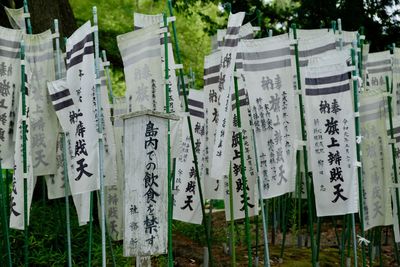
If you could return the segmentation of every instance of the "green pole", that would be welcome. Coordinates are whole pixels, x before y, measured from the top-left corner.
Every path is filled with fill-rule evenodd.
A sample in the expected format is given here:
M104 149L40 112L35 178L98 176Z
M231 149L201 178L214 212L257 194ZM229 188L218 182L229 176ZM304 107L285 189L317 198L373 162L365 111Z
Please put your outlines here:
M262 197L262 189L260 177L257 174L257 181L259 198L260 206L262 217L263 229L264 249L264 266L268 267L270 266L269 257L268 233L267 217L266 214L268 214L265 210L265 203ZM257 148L255 142L255 133L253 128L252 130L253 142L255 155L256 169L257 173L259 173L259 169L257 152Z
M0 193L1 211L1 215L2 221L1 223L3 227L3 238L5 242L6 252L8 262L8 266L11 267L12 265L11 253L10 244L8 222L7 217L8 219L6 208L6 199L7 199L4 194L5 190L4 182L3 178L3 174L1 166L1 159L0 162Z
M168 191L168 266L173 267L174 264L173 259L173 255L172 251L173 247L172 238L173 203L172 194L172 187L171 166L171 162L170 139L170 122L168 119L168 124L167 147L168 154L167 163L167 169ZM164 57L165 57L164 61L165 75L164 77L165 81L169 80L168 52L168 35L167 30L164 34ZM165 97L166 113L170 113L169 96L170 92L169 83L165 82ZM163 13L163 17L164 27L168 27L167 17L165 13Z
M283 195L283 201L282 199L283 204L282 219L281 225L282 231L282 242L280 254L280 261L283 262L283 257L285 245L286 240L287 228L287 217L288 219L287 212L287 203L289 195L288 194L284 194L286 195Z
M239 134L240 157L241 163L241 173L243 185L244 204L245 218L245 231L247 244L248 262L248 266L253 266L252 255L251 241L250 230L250 225L248 205L247 179L246 174L245 159L244 152L245 154L243 143L243 138L241 122L241 117L239 97L237 78L235 74L234 81L236 105L237 122Z
M107 79L108 88L109 96L109 100L112 105L114 102L114 97L112 88L112 84L110 76L109 63L107 60L106 52L107 51L103 50L102 51L103 60L105 64L104 68Z
M311 193L311 188L309 179L307 150L306 146L304 146L303 149L305 177L307 193L308 206L309 228L310 234L310 238L312 257L312 266L314 267L316 266L315 257L316 252L315 245L314 236L313 217ZM302 95L300 94L299 95L300 119L301 125L302 139L304 142L307 140L305 128L304 110L303 105ZM300 93L302 90L301 85L300 69L299 60L298 45L297 43L294 44L295 52L296 70L298 89ZM294 35L294 39L297 40L296 24L292 24L293 33Z
M363 193L363 187L362 170L360 166L358 166L357 169L358 182L359 196L359 205L360 227L360 235L363 239L365 235L364 220L364 201L362 191ZM358 88L358 80L354 78L353 81L353 90L354 111L357 115L359 111ZM359 116L355 116L355 131L356 137L360 136L360 121ZM356 152L357 162L361 162L361 147L359 142L356 142ZM365 267L366 265L366 261L365 246L364 242L361 243L362 255L362 266ZM352 65L356 67L357 65L357 59L354 48L352 48L351 51ZM357 68L352 73L353 77L357 77Z
M199 171L197 155L195 151L195 144L193 134L193 130L190 116L187 116L187 122L188 124L191 147L195 169L197 183L199 190L199 194L201 205L203 220L203 225L208 249L209 261L210 267L213 267L213 263L211 241L207 227L205 208ZM189 112L187 95L183 71L182 69L179 69L179 77L182 88L184 103L184 111ZM172 21L172 25L174 40L177 65L182 63L181 59L177 35L176 26L174 21ZM171 0L168 0L169 13L172 18L173 12ZM165 32L165 40L167 40L167 35ZM166 41L163 43L167 43ZM169 106L168 104L165 106Z
M22 141L23 163L23 171L24 175L23 179L24 181L23 185L24 189L24 262L25 266L29 266L29 253L28 248L29 244L28 219L28 204L27 197L28 199L27 188L27 182L26 175L28 171L27 168L27 131L26 112L26 108L27 110L26 104L25 69L24 61L25 55L25 47L23 39L21 42L21 91L22 113Z
M347 215L343 215L342 232L342 237L340 247L340 266L343 267L344 267L345 263L345 248L346 242L347 220Z
M297 150L296 155L297 172L296 177L296 193L295 204L297 224L297 230L298 247L301 247L301 213L302 193L302 175L300 167L300 159L301 155L299 150L298 152Z
M88 244L88 267L92 267L92 249L93 231L93 191L91 191L90 194L90 198L89 217L89 234L88 239L89 237Z
M319 260L320 245L321 229L321 218L319 217L317 217L317 233L316 242L317 246L316 255L316 261L318 264Z
M229 185L229 198L230 218L230 243L231 265L232 267L236 267L236 250L235 246L236 240L235 242L235 238L234 211L233 196L232 173L231 164L230 162L229 173L228 181Z
M5 190L6 196L6 202L7 218L9 217L10 213L10 187L12 176L10 172L10 170L6 169L6 192Z

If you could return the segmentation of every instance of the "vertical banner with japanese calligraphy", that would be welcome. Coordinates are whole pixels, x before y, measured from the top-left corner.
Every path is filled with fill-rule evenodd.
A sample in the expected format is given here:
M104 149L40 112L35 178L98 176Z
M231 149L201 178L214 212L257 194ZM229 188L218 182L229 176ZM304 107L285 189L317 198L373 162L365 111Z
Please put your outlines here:
M398 185L394 185L391 189L391 194L393 206L393 227L395 239L396 242L400 242L400 233L398 216L399 208L397 204L397 198L396 194L400 194ZM398 117L397 117L393 119L393 135L395 143L395 159L397 163L400 161L400 118ZM397 174L400 175L400 167L398 163L397 166ZM391 138L391 134L389 129L388 132L388 138Z
M249 216L254 216L258 214L258 195L256 183L256 172L254 144L252 133L251 123L250 125L251 117L249 103L249 98L247 94L245 79L243 73L242 56L238 52L238 58L236 62L236 70L239 77L237 77L239 103L241 118L241 128L239 131L238 124L238 120L236 106L236 98L234 90L231 95L232 103L232 114L230 122L231 126L228 132L231 137L229 145L230 144L232 148L229 154L231 157L231 161L233 209L233 218L238 219L245 218L245 207L244 184L241 172L240 136L239 132L241 129L244 153L244 159L246 180L247 184L246 188L247 192L247 203L249 212ZM229 207L230 203L229 188L229 177L225 176L224 178L225 200L225 207ZM226 221L231 220L230 208L226 208L225 213Z
M105 186L105 199L106 221L108 232L112 239L116 241L123 239L123 197L124 175L124 168L123 155L124 151L123 147L123 121L120 117L121 115L126 113L126 101L125 97L113 97L114 132L114 136L116 148L117 179L117 184L112 186Z
M204 154L205 160L205 168L203 177L204 183L204 197L207 199L224 199L224 186L222 181L210 177L210 169L212 165L212 158L216 136L217 125L219 120L218 111L220 103L219 77L220 64L221 58L221 51L217 51L205 57L204 66L204 81L205 103L206 125L206 141Z
M400 49L398 48L394 48L394 51L392 59L392 67L393 95L393 100L394 98L393 105L393 115L395 116L399 116L400 114Z
M10 209L10 228L21 230L25 229L24 228L24 179L27 179L27 216L28 220L27 225L29 225L29 219L30 209L34 188L36 183L36 179L33 175L31 152L31 138L28 133L30 132L30 120L29 113L30 98L28 82L26 82L25 85L27 94L25 99L27 108L26 117L26 150L27 170L24 174L23 157L23 133L22 102L22 96L20 93L18 109L15 148L14 161L15 163L13 176Z
M390 82L392 79L392 61L390 51L381 51L383 52L369 53L368 56L368 61L366 64L366 73L367 77L365 89L367 93L368 92L373 93L386 92L386 81L385 77L388 76Z
M2 160L2 168L7 169L14 169L14 155L16 123L16 116L18 104L18 98L21 85L20 48L20 42L22 38L22 32L19 30L13 30L1 27L0 28L0 157Z
M349 214L358 212L358 186L356 162L356 141L352 99L351 75L344 59L342 63L325 65L317 64L308 66L305 75L305 85L304 92L306 125L308 136L310 162L313 173L313 180L317 217Z
M124 194L124 256L143 256L163 254L167 251L167 205L168 201L167 190L167 119L164 117L144 114L142 115L127 115L124 119L124 161L130 164L125 164Z
M243 52L243 64L244 74L248 91L256 146L259 166L259 176L262 182L262 198L270 198L294 191L295 186L296 164L294 164L296 159L295 142L296 139L294 122L295 118L294 109L294 104L295 100L294 96L292 67L290 51L290 43L289 39L284 40L280 36L254 40L243 40L241 43L241 49Z
M185 119L182 131L182 138L178 156L176 160L174 189L176 193L174 195L174 201L173 218L177 220L198 224L201 224L203 218L202 214L198 183L195 170L194 160L192 152L189 130L187 120ZM189 111L193 128L193 135L196 155L198 160L199 172L205 164L202 164L202 153L204 149L205 139L205 124L204 101L205 96L204 91L196 90L190 90L188 102Z
M391 174L392 170L390 163L391 161L390 150L388 142L386 125L387 113L385 108L386 102L386 98L383 94L379 94L370 96L364 94L369 92L364 92L360 97L360 112L361 132L363 136L361 144L362 160L363 182L364 214L365 231L373 227L383 225L388 225L392 224L392 215L390 197Z
M229 132L231 116L231 95L234 88L234 82L233 77L237 51L239 40L239 31L245 14L243 11L235 14L230 14L228 21L228 25L226 34L224 44L221 48L221 61L219 73L219 81L218 88L220 95L220 104L218 108L218 121L216 129L216 134L213 152L214 153L209 156L213 163L210 169L210 174L211 178L222 180L229 172L229 165L230 157L229 153L230 149L229 145Z
M30 134L31 138L33 167L34 176L56 174L56 154L57 132L53 130L58 128L57 118L52 104L48 94L47 86L47 82L55 79L52 32L49 30L40 34L30 35L24 35L26 47L26 55L28 79L30 83L30 88L31 92L30 99L30 109L31 129Z
M165 96L164 83L162 77L160 38L160 26L157 24L138 30L117 36L117 40L124 66L125 79L127 87L126 91L127 107L128 112L132 112L146 110L151 110L163 112L165 107Z

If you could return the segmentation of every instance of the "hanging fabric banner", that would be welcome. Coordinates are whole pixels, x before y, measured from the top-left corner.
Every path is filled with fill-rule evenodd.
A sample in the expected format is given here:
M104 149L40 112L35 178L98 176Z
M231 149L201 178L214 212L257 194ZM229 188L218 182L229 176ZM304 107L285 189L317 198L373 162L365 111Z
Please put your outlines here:
M205 158L205 168L203 177L204 185L204 197L207 199L224 199L224 186L221 180L210 178L210 169L212 165L212 161L210 158L213 154L214 145L217 132L216 132L218 121L219 121L218 110L220 103L220 92L218 88L219 84L219 76L221 57L221 51L217 51L205 57L204 66L204 81L205 103L206 125L206 140L204 156Z
M24 15L24 8L22 7L18 9L11 9L13 8L4 7L6 13L8 17L10 24L11 25L13 29L19 29L23 31L21 32L26 32L25 18Z
M351 76L346 64L346 57L342 57L342 62L338 64L332 64L333 59L327 61L326 65L318 64L307 66L305 80L305 113L308 138L310 161L313 172L313 180L317 217L349 214L358 212L358 183L356 170L356 141L352 99ZM338 52L337 57L341 57Z
M373 93L386 92L386 82L385 77L388 76L391 83L392 78L392 64L390 51L382 51L384 52L368 53L368 61L366 64L366 73L367 77L365 90L368 92Z
M152 255L165 254L167 249L167 205L168 201L167 190L167 119L166 115L159 113L156 115L150 115L146 112L140 112L136 114L129 114L124 116L124 161L130 164L125 164L124 193L124 256L147 256Z
M57 131L53 130L58 128L58 124L56 115L48 94L47 86L47 82L55 79L52 32L49 30L40 34L30 35L24 35L26 47L26 52L27 70L31 73L28 79L30 83L31 94L30 105L31 132L30 132L32 148L33 172L35 176L54 174L56 173L56 153Z
M113 186L105 186L105 199L106 221L108 232L111 237L114 241L123 240L123 197L124 175L124 168L123 155L124 151L123 138L123 120L119 117L126 113L126 101L125 97L113 97L114 131L114 136L116 147L117 180L117 184Z
M392 72L393 78L392 76L393 88L393 100L394 98L393 105L393 115L395 116L399 116L400 114L400 49L398 48L394 48L394 51L392 59L392 64L393 62L392 68L393 74Z
M27 225L29 225L29 217L32 198L36 180L33 175L31 152L31 139L28 133L30 132L30 119L28 110L30 105L30 88L27 86L28 82L26 79L27 75L25 73L25 89L27 93L25 102L27 107L26 118L26 146L25 150L26 152L27 170L24 174L23 157L23 132L22 103L22 96L20 93L18 109L15 148L14 161L15 163L14 168L10 206L10 228L21 230L24 230L24 179L27 179L27 216L28 220Z
M173 219L196 224L201 224L203 218L202 214L198 183L196 175L193 155L192 151L188 125L185 119L182 131L182 137L179 156L176 158L174 191L175 189L174 200ZM190 116L193 129L193 136L195 144L195 151L198 159L199 173L202 165L201 156L204 148L205 136L204 91L196 90L190 90L188 102ZM203 183L201 188L204 188ZM199 175L201 179L203 176Z
M19 93L21 87L20 48L20 42L22 38L22 32L19 30L13 30L1 27L0 28L0 119L0 157L2 160L2 168L7 169L14 169L14 151L15 143L16 123Z
M296 138L295 134L295 127L294 98L292 66L290 51L290 43L289 39L284 40L279 35L277 38L273 37L253 40L243 40L241 43L241 51L243 51L243 61L244 75L249 94L249 98L258 159L259 165L259 176L262 182L262 198L270 198L294 191L295 186L296 166L296 159L295 142Z
M117 36L118 46L123 60L126 85L127 112L131 112L149 110L163 112L165 108L165 90L163 90L164 84L162 77L160 38L161 29L159 25L154 25L138 30Z
M369 92L366 92L360 95L360 112L361 132L363 136L361 144L362 160L363 180L364 213L365 231L373 227L381 225L392 225L392 216L390 199L391 169L390 165L391 159L389 152L390 150L387 135L386 121L387 117L385 108L386 102L386 98L381 94L370 96L364 94Z
M239 219L245 218L245 212L244 208L245 202L243 178L241 172L241 161L239 131L241 130L242 134L244 153L245 173L247 181L247 203L249 212L249 216L253 216L258 215L258 195L256 183L256 173L254 142L252 137L251 118L249 103L249 98L246 89L246 85L242 67L242 56L239 52L236 64L238 90L238 94L241 118L241 129L238 129L238 120L236 108L236 98L234 90L231 95L232 107L232 114L230 124L231 124L230 131L228 132L231 137L230 142L232 148L229 154L231 157L231 161L233 209L234 213L232 218ZM225 176L224 178L225 200L225 207L229 207L230 203L229 188L229 177ZM227 221L231 220L230 208L225 208L225 216Z
M234 86L233 76L236 59L237 48L239 41L239 31L245 14L243 11L235 14L230 14L228 21L227 33L224 41L224 45L221 49L221 61L219 75L219 81L218 88L220 95L220 105L218 108L218 120L215 141L212 155L210 155L213 163L210 169L210 174L211 178L222 180L229 172L230 150L227 146L230 137L229 132L231 116L231 96Z

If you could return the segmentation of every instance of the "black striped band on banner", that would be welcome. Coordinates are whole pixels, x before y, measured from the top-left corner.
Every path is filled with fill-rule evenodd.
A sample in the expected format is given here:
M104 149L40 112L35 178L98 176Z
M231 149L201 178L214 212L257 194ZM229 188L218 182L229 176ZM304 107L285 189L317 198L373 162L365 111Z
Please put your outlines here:
M11 59L19 58L20 56L20 52L18 51L14 52L0 49L0 57L13 58Z
M220 67L219 63L218 65L212 66L208 68L205 68L204 71L204 76L215 73L219 73Z
M54 101L58 100L62 98L70 95L70 91L69 89L65 89L61 91L50 95L51 100Z
M56 112L57 111L58 111L67 107L74 105L74 103L72 99L68 99L64 101L53 105Z
M276 69L288 67L292 66L291 65L291 61L290 59L286 59L284 60L277 61L271 62L262 63L254 64L243 64L243 69L246 71L260 71Z
M393 134L397 134L400 133L400 127L395 127L397 128L393 128ZM387 134L390 135L391 133L391 131L389 130L387 130Z
M259 52L244 52L239 56L242 56L246 61L248 60L252 60L269 59L275 57L281 57L290 55L290 48L288 47L283 47L285 48L280 48L278 49L265 51Z
M333 83L349 80L351 76L350 72L332 76L316 78L306 78L305 80L305 84L308 85L319 85Z
M299 50L298 54L299 58L302 58L317 55L325 52L331 50L335 50L336 48L336 43L331 43L326 45L307 50ZM294 55L295 51L293 50L291 50L291 54Z
M188 99L188 105L191 106L199 108L204 108L204 104L203 102L192 99Z
M161 38L160 39L160 45L164 45L164 37L163 37ZM171 38L172 37L168 36L168 43L172 43Z
M391 64L391 60L390 59L387 59L383 60L371 62L368 62L366 63L367 67L375 67L385 65L389 65Z
M219 83L219 76L214 76L216 77L211 77L206 79L205 78L204 85L208 85L217 84Z
M20 47L20 42L12 41L1 38L0 39L0 46L6 47L8 48L19 49Z
M66 56L66 58L67 60L71 58L72 54L80 50L84 47L86 43L94 41L93 40L93 34L91 33L89 33L86 37L74 45L71 50L67 51Z
M139 30L143 28L144 27L134 26L134 30Z
M85 55L94 54L94 47L93 45L91 46L85 47L83 53L78 55L77 55L71 59L67 65L67 69L68 69L82 62Z
M204 112L198 110L192 109L189 108L189 114L192 116L203 118L204 118Z
M222 46L229 47L236 47L238 45L239 39L235 38L236 39L225 39L224 45Z
M239 100L239 105L240 107L244 106L249 105L249 103L248 98L243 98ZM235 110L236 108L236 102L234 102L236 101L232 102L232 109Z
M226 35L235 35L239 33L240 27L236 26L237 27L228 27L226 33Z
M306 95L313 96L322 95L326 95L338 93L345 92L350 90L350 84L347 83L347 84L336 86L325 88L307 89L306 90Z
M393 69L389 66L380 68L372 69L368 69L368 73L371 74L385 72L389 72Z
M239 97L242 96L246 95L246 92L244 88L243 88L239 90L238 91L238 95ZM236 97L235 98L235 94L232 94L231 96L231 100L234 101Z
M159 47L160 41L159 37L157 36L152 36L152 37L142 41L129 46L128 47L123 49L120 51L122 58L126 58L134 54L137 54L142 50L148 49L152 47Z

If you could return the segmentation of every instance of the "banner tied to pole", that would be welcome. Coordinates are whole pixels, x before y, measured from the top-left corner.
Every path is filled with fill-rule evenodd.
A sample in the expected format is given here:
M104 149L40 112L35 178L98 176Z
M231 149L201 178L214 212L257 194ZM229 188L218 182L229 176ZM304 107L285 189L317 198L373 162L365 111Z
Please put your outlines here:
M306 68L305 83L305 113L308 138L310 161L313 172L313 181L317 214L317 217L349 214L358 212L358 188L356 156L356 141L352 99L351 75L346 64L346 58L337 52L336 58L342 57L340 64L334 64L334 58L327 57L325 64L312 64Z
M229 153L230 149L227 145L229 142L229 138L231 114L231 95L234 88L234 82L233 77L236 59L237 49L239 41L239 32L245 13L240 11L239 13L229 15L228 25L223 47L221 47L221 59L218 82L218 89L220 105L217 110L218 114L218 118L215 141L211 157L213 163L210 168L210 176L215 179L222 180L229 172L229 165L230 157Z
M31 130L30 132L32 149L33 171L35 176L55 174L57 168L56 157L57 131L53 130L58 128L57 118L47 90L47 82L55 80L55 71L54 67L53 42L51 30L48 30L40 34L31 35L25 34L24 38L26 46L26 52L27 70L29 74L28 78L31 92L30 99L30 110Z
M390 149L388 143L386 121L387 117L385 108L386 102L386 98L381 94L371 96L360 94L360 114L361 132L363 135L361 146L362 158L363 184L364 212L365 231L376 226L387 225L392 225L392 216L390 198L391 170L390 164L391 158L389 153Z
M393 205L393 230L394 232L395 242L400 242L400 237L399 220L398 215L399 209L398 202L396 201L400 200L400 194L398 184L393 184L390 189L391 197ZM395 144L395 158L396 162L399 162L400 158L400 118L398 117L397 117L393 119L393 136L395 141L394 146ZM397 174L399 178L400 176L400 167L398 163L397 165ZM391 138L390 128L388 131L388 138Z
M210 169L213 161L209 158L213 155L214 143L215 143L217 126L219 120L218 111L220 103L220 93L218 88L219 84L219 76L221 56L222 56L221 51L217 51L205 57L204 66L204 81L205 103L206 125L206 140L204 156L205 158L205 164L204 175L202 176L204 183L204 195L205 199L224 199L224 186L221 180L210 178Z
M25 85L26 95L25 95L26 111L25 121L26 145L25 149L26 157L24 161L23 133L24 129L23 129L22 102L22 95L20 93L18 109L15 148L14 160L15 164L13 169L14 171L13 176L10 209L10 228L21 230L24 230L24 215L26 211L28 220L27 225L29 225L30 210L34 188L36 183L36 177L33 176L32 160L31 155L31 139L28 133L30 132L30 114L29 110L30 102L30 94L29 81L27 81L27 75L25 74ZM27 212L24 208L24 182L25 178L27 183ZM26 160L26 170L24 165L25 160Z
M368 56L368 61L366 64L366 74L367 76L366 81L366 85L365 90L370 94L375 94L381 92L386 92L386 75L389 79L389 85L392 79L392 63L390 51L381 51L383 52L369 53Z
M395 116L399 116L400 114L400 49L398 48L394 48L394 51L392 59L392 72L393 78L392 76L393 92L393 111L393 115Z
M6 7L4 7L6 13L8 17L10 24L11 25L13 29L19 29L23 31L21 32L26 32L26 27L24 13L24 8L22 7L18 9L14 9Z
M93 191L99 189L99 155L97 123L97 113L95 79L94 60L94 48L92 31L90 22L87 22L76 31L67 41L67 75L66 80L59 80L48 83L48 88L53 105L62 127L66 135L67 145L67 161L69 166L68 170L69 182L72 195Z
M14 169L14 160L15 138L17 124L16 120L17 118L18 104L21 85L20 43L22 38L22 32L19 30L13 30L1 27L0 28L0 157L2 161L2 168L7 169Z
M161 61L160 36L161 31L159 25L155 24L154 25L138 30L117 36L118 46L123 60L125 79L127 87L126 89L127 109L128 112L133 112L146 110L150 110L162 112L165 110L165 92L164 88L165 82L163 81Z
M262 198L270 198L294 191L295 186L296 164L292 164L296 161L294 111L294 98L292 66L290 53L289 38L284 39L280 36L261 39L251 40L245 40L241 42L241 48L243 51L243 66L246 85L249 90L249 97L255 141L257 149L257 154L259 166L259 174L262 184Z
M202 214L198 182L195 169L195 165L192 150L188 124L186 119L183 124L182 137L179 156L176 158L174 191L175 189L174 200L173 219L196 224L201 224L203 218ZM202 159L202 154L204 149L205 139L205 124L204 101L205 96L204 91L196 90L190 90L188 104L193 130L194 147L197 158L197 162L199 170L199 175L201 175L200 171L204 165Z
M153 112L140 112L124 115L124 161L130 163L125 165L124 192L124 256L147 256L152 255L165 254L167 249L167 205L168 201L167 190L167 179L168 175L167 170L167 131L168 133L167 122L168 118L165 114Z

